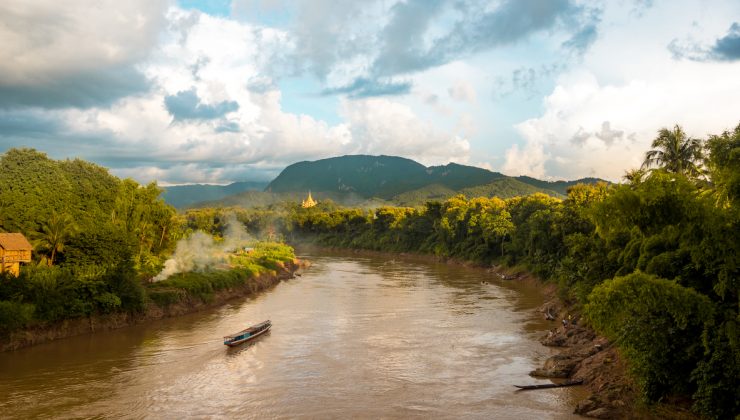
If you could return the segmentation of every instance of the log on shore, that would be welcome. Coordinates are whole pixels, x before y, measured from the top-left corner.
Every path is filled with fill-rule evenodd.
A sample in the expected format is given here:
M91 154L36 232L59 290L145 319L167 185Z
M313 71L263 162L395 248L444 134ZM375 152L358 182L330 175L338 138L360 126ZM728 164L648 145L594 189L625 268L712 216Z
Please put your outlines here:
M562 383L558 384L554 383L549 384L529 385L513 385L521 390L547 389L553 388L565 387L583 384L583 379L574 380L566 381Z

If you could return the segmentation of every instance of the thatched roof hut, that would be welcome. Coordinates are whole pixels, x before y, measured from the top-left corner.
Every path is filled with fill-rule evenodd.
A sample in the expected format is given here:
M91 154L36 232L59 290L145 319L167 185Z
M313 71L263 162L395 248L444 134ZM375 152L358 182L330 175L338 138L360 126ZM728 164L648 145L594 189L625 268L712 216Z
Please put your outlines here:
M26 263L31 261L32 246L22 233L0 233L0 273L8 271L15 276L19 275L20 262Z

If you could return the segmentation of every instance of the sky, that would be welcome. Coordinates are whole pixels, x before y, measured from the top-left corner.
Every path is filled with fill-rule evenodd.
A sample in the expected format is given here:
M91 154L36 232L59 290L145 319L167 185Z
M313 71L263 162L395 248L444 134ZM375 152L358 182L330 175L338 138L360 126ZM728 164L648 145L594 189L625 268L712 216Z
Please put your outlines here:
M0 4L0 153L15 147L32 147L56 159L82 158L110 168L111 174L162 185L270 180L291 163L349 154L398 155L432 166L453 162L481 167L511 175L527 175L550 180L596 176L617 182L628 169L638 167L659 129L680 124L690 136L704 138L740 124L740 2L736 0L591 0L141 0L113 1L4 0Z

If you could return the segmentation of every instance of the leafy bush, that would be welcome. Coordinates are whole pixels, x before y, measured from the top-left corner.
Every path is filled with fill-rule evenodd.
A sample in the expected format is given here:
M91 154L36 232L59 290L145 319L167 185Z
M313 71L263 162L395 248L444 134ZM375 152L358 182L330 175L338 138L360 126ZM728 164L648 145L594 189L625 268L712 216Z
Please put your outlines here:
M693 370L702 358L702 334L707 323L711 321L713 306L707 297L674 282L637 272L627 276L614 278L594 288L585 307L585 314L596 328L618 343L637 378L645 398L650 401L656 401L669 394L689 392L686 375Z
M18 302L0 300L0 333L5 333L24 327L30 323L33 319L34 306L30 304L26 304Z

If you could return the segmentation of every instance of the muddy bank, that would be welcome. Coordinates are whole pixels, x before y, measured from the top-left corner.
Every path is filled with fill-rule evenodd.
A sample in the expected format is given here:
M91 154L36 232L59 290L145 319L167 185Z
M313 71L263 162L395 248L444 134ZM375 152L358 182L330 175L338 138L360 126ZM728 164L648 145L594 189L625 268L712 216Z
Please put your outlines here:
M81 318L64 320L51 325L37 326L14 332L0 342L0 351L10 351L59 339L102 331L112 330L155 320L183 315L222 305L231 300L246 297L273 287L282 280L292 278L300 267L308 267L308 262L296 260L273 273L262 274L248 280L239 287L223 289L215 292L212 300L205 302L200 299L190 297L183 301L162 307L150 302L143 313L117 313Z
M565 306L557 296L554 285L548 285L549 289L544 289L548 299L538 310L546 319L551 319L554 327L542 337L541 341L543 345L562 349L561 352L547 359L543 366L531 372L531 376L575 380L582 380L590 395L577 404L573 413L592 418L609 419L620 419L624 418L637 419L667 418L674 419L695 419L699 417L692 413L687 406L665 403L646 406L639 400L639 389L629 374L627 364L613 343L593 331L573 308ZM526 281L540 281L528 275L519 274Z

